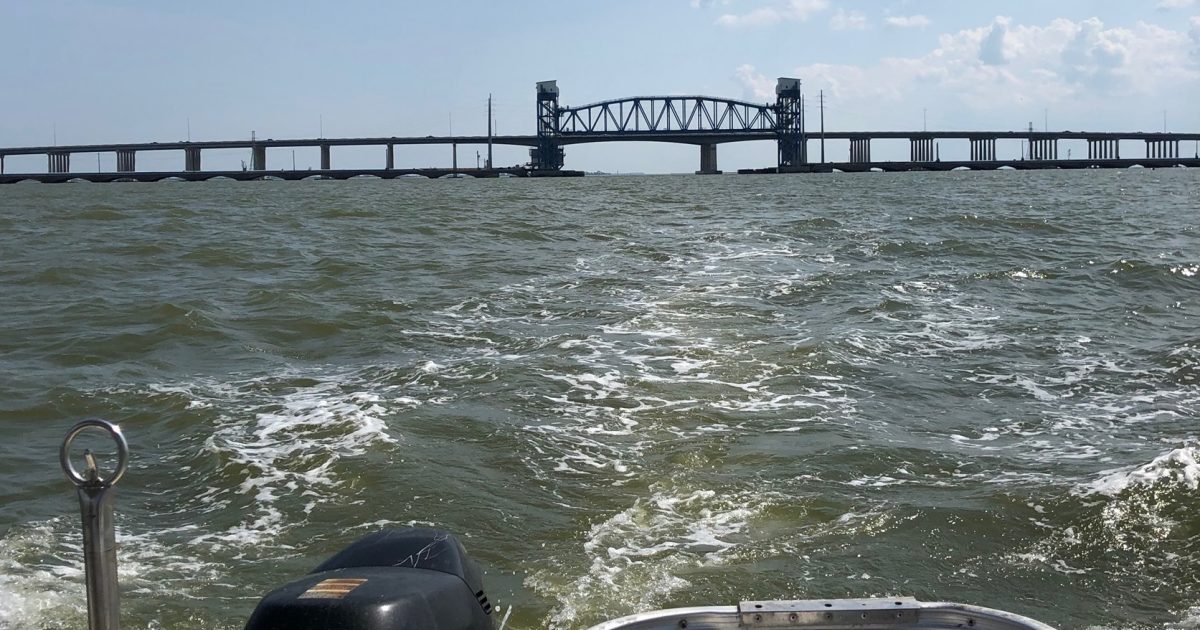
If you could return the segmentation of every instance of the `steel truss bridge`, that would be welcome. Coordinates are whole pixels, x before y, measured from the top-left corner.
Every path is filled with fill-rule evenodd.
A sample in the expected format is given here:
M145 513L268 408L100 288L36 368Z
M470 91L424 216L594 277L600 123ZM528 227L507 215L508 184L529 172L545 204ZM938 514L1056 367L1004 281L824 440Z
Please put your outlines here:
M662 96L634 97L604 101L578 107L560 107L556 80L537 83L537 146L531 153L531 164L535 170L559 170L564 164L562 146L567 144L621 140L679 142L701 145L701 173L717 173L716 145L721 142L756 139L776 139L778 146L778 165L782 168L797 167L808 160L800 79L780 78L777 85L777 99L774 105L705 96Z

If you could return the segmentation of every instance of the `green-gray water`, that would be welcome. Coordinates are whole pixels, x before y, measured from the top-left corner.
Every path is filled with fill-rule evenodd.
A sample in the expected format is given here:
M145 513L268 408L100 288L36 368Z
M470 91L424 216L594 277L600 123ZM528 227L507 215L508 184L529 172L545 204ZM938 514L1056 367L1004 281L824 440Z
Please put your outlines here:
M735 603L740 599L908 595L1006 608L1066 628L1194 627L1200 623L1200 325L1200 178L1194 170L884 174L777 177L700 177L22 186L0 188L0 540L0 628L79 628L85 620L78 507L56 461L60 439L75 420L99 415L122 423L134 454L117 503L125 627L239 629L262 593L309 570L349 541L380 527L427 523L454 529L485 569L492 601L514 611L510 628L576 628L646 608Z

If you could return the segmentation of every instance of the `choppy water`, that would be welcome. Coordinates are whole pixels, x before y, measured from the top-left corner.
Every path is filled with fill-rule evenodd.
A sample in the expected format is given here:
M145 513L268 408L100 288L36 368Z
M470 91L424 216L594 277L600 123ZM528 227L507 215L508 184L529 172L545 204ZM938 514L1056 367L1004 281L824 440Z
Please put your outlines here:
M510 628L576 628L648 607L737 603L738 599L906 595L1007 608L1065 628L1200 627L1200 176L1194 170L521 180L11 186L0 191L0 474L0 628L78 628L85 621L77 504L55 461L58 443L72 422L94 414L122 422L135 454L118 503L126 628L240 628L260 594L307 571L352 539L384 525L434 524L456 530L486 570L493 602L515 609Z

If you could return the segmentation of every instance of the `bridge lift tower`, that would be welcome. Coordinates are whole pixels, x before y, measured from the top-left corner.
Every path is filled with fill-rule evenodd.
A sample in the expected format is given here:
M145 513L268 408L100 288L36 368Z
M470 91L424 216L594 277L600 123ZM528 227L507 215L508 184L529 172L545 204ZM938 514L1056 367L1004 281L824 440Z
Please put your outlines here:
M777 82L776 119L776 130L778 146L778 165L781 169L798 166L807 162L807 139L805 135L804 123L803 100L800 79L780 77Z
M547 171L557 171L562 169L564 162L564 152L559 142L560 129L559 124L559 91L555 81L542 81L537 84L537 146L530 151L531 165L534 170Z

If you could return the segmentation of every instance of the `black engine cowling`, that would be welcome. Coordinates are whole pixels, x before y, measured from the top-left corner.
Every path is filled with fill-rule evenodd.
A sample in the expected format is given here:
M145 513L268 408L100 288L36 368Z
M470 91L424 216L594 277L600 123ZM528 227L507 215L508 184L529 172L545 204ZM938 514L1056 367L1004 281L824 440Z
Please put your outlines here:
M452 533L423 527L383 531L360 539L317 567L313 572L266 595L260 602L246 625L248 630L492 630L491 606L484 592L481 571Z

